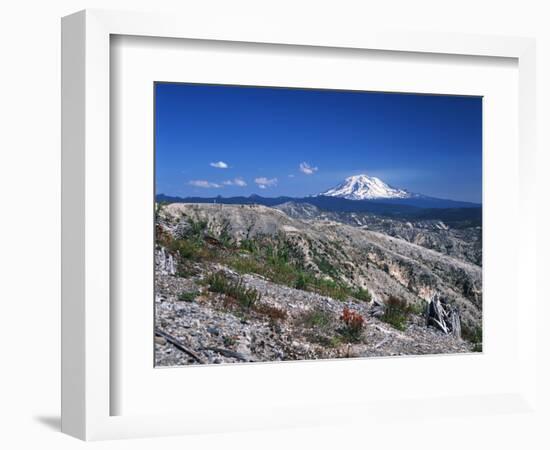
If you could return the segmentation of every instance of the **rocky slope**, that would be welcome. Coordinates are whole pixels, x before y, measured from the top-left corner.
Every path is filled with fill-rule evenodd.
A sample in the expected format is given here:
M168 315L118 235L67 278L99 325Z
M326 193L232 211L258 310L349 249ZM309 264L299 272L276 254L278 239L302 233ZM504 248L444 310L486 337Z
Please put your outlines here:
M339 222L369 230L380 232L436 251L443 254L482 266L482 232L480 226L474 225L465 220L452 222L439 220L415 220L386 217L370 213L352 212L336 212L324 211L312 205L306 203L287 202L273 207L284 212L291 218L306 220L326 220Z
M344 302L320 295L275 284L255 275L243 275L244 283L262 293L261 303L256 311L246 314L239 310L233 310L224 305L224 295L212 295L202 285L200 276L185 279L171 276L161 275L157 280L156 315L157 326L175 338L187 348L192 349L197 358L183 352L159 335L155 340L155 357L157 366L168 366L195 364L341 358L352 357L389 356L471 352L472 345L427 327L419 317L414 318L404 331L397 330L390 325L370 315L372 307L367 303L352 300ZM356 342L345 342L340 336L340 316L346 306L368 318L360 340ZM192 301L177 300L182 292L201 293ZM235 278L240 275L218 265L214 270L222 269Z
M192 351L193 356L180 350L160 334L156 339L156 363L162 365L214 362L261 361L338 357L470 352L474 345L426 326L422 313L427 302L437 294L459 311L464 330L479 330L481 323L481 267L465 260L443 254L401 238L392 236L360 226L336 222L313 211L310 219L298 219L278 209L255 205L173 204L161 208L157 214L156 322L158 328ZM241 292L254 294L254 302L245 307L221 289L213 289L212 274L219 274ZM380 313L380 305L397 298L407 305L406 320L390 325ZM343 331L342 315L345 307L365 320L360 333L351 340Z

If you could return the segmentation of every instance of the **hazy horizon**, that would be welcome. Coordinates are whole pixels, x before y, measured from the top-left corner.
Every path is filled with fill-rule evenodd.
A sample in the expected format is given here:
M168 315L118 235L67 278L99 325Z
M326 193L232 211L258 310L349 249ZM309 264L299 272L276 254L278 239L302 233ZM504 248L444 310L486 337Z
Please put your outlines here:
M233 195L213 194L211 192L209 196L207 191L201 196L199 190L199 195L189 195L181 196L183 195L170 194L163 192L156 192L155 196L162 196L186 199L187 198L196 198L209 199L218 198L227 199L240 197L247 198L254 197L254 196L268 199L281 197L302 199L303 198L318 196L320 194L312 194L303 196L283 195L269 195L262 192L253 192L249 194L239 194ZM442 200L449 200L459 202L465 202L475 204L482 205L482 201L478 202L465 200L446 199L441 197L433 197ZM381 198L375 200L378 202L383 203L385 199ZM391 200L396 200L394 199L388 199Z

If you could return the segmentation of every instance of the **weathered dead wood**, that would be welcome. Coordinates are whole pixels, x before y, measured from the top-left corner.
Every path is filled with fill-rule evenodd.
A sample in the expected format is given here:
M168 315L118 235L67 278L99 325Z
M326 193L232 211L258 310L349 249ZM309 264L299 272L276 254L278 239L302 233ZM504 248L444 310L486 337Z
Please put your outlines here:
M426 319L427 317L427 325L431 325L436 327L446 334L451 334L457 338L461 338L461 324L459 311L455 306L445 303L441 298L439 294L434 294L428 305Z
M163 331L158 328L155 328L155 333L156 335L164 338L168 342L176 347L176 348L192 357L201 364L205 364L205 362L198 354L186 347L177 339L171 335Z
M409 341L413 341L413 338L406 336L401 332L399 331L386 329L380 326L375 324L373 327L384 334L392 336L398 339Z
M390 337L388 336L387 336L374 346L374 349L377 349L381 347L385 344L390 341Z
M461 338L461 324L460 315L457 309L453 308L450 319L452 332L455 337L460 338Z
M372 300L371 315L375 317L380 317L384 315L385 311L385 305L382 301L377 298L372 297L374 298Z

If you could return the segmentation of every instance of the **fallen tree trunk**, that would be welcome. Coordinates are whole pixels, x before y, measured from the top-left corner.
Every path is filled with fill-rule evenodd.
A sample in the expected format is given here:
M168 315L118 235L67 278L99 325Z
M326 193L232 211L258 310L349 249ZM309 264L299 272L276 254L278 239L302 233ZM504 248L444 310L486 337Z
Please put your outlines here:
M193 358L201 364L205 364L205 362L198 354L184 346L180 341L171 335L163 331L158 328L155 328L155 334L161 337L181 351L187 354Z

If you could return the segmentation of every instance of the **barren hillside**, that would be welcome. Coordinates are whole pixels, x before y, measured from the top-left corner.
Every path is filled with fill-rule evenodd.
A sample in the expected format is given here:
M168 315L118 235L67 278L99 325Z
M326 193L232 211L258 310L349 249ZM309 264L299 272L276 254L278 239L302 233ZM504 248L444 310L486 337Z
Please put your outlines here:
M262 361L338 357L465 352L478 347L482 317L481 267L469 261L465 254L451 255L420 245L400 233L394 236L371 229L376 221L371 218L369 227L352 225L321 216L315 211L304 219L285 208L278 209L257 205L175 204L160 207L157 213L156 342L156 361L161 365L215 362ZM429 325L429 302L435 298L441 299L443 310L457 312L460 317L462 338ZM435 229L437 239L459 240L442 224ZM352 330L353 319L362 326ZM429 237L430 226L422 231ZM468 236L459 235L467 245Z

